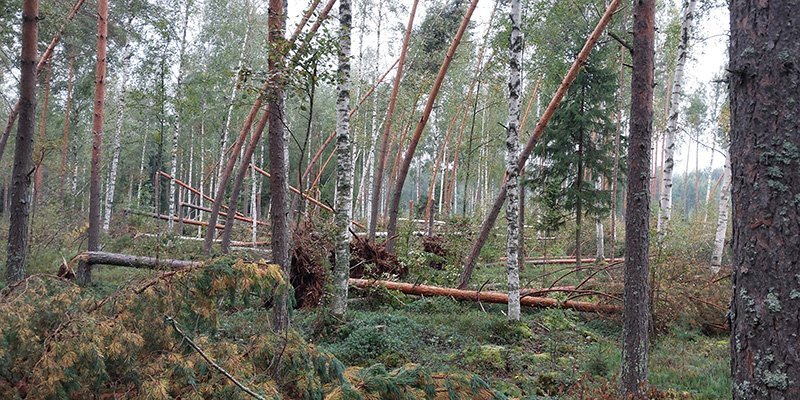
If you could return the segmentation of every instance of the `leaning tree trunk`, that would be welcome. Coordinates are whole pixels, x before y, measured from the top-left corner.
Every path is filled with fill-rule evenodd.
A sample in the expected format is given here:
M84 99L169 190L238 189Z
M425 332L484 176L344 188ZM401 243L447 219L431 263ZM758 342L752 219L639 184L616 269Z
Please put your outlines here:
M521 72L523 43L520 25L520 0L512 0L510 13L511 29L509 48L510 55L509 64L509 101L506 137L506 168L508 199L506 212L507 222L507 259L506 264L508 284L508 320L517 322L520 318L519 287L519 205L520 190L518 182L520 168L519 163L519 136L518 132L520 113Z
M369 241L374 243L377 227L377 220L382 188L387 155L389 146L390 135L397 98L400 84L403 74L404 65L417 6L419 0L414 0L411 9L404 37L403 43L387 111L386 118L384 124L384 132L379 156L374 176L371 201L368 234Z
M587 60L592 49L606 27L620 3L620 0L614 0L609 4L607 9L592 32L570 68L540 119L533 133L519 155L520 170L525 164L565 94L574 81L578 73ZM479 233L465 261L458 287L463 289L467 286L475 266L476 261L481 250L484 245L506 199L507 189L504 181L492 206L483 222ZM488 178L483 185L488 186Z
M129 63L129 59L132 54L129 45L126 45L123 54L123 61L122 72L117 91L116 96L119 103L118 107L117 124L113 141L113 152L106 191L105 204L105 211L102 230L107 233L110 227L110 223L115 193L118 167L121 150L121 135L127 108L125 97L127 93L127 84Z
M103 126L105 95L108 15L108 0L98 0L97 5L97 33L97 53L95 78L94 108L92 134L92 146L90 188L89 210L88 251L100 251L100 234L101 222L100 218L101 204L100 198L101 186L100 176L103 132ZM78 263L77 279L79 283L85 285L91 283L91 272L92 266L86 263Z
M38 25L38 0L24 0L22 6L22 50L20 66L20 103L19 121L15 146L14 163L12 170L10 220L7 252L6 275L6 284L12 284L24 279L27 255L30 204L28 200L31 181L32 154L33 150L36 107L36 66Z
M284 126L285 122L284 115L285 108L284 93L284 66L281 61L271 57L268 65L270 74L275 83L270 93L268 106L269 118L269 159L271 198L270 211L272 236L271 241L273 260L276 264L280 265L286 276L290 276L290 262L291 234L289 225L288 166L288 137ZM274 46L284 39L285 25L285 12L282 0L270 0L268 14L269 42ZM277 332L282 332L288 329L289 321L288 317L289 299L287 293L283 293L278 296L273 306L273 313L272 317L273 329ZM208 244L209 237L205 237Z
M191 0L186 0L185 6L182 33L178 57L178 76L176 84L174 101L173 102L173 109L175 116L175 127L172 140L171 162L170 173L171 177L169 182L169 211L168 228L171 232L174 228L174 222L177 210L178 196L177 197L175 178L177 171L177 158L179 139L181 127L180 118L180 103L181 89L183 78L183 74L184 58L186 46L186 35L188 26L189 10L191 4Z
M722 183L720 190L717 226L715 236L714 247L711 260L711 269L714 274L719 272L723 256L724 246L728 224L729 215L728 204L731 194L730 190L731 180L731 166L729 156L726 160L723 172Z
M478 0L472 0L464 16L445 57L430 92L419 122L416 127L408 148L400 165L392 193L390 206L388 211L389 217L387 229L387 237L386 248L390 253L394 253L394 246L396 238L397 224L397 220L402 192L415 151L434 105L435 101L452 60L463 36L468 26L472 15L477 5Z
M648 254L650 241L649 224L650 204L649 183L651 155L649 151L652 139L653 113L653 104L655 17L655 0L641 0L634 3L633 42L633 69L631 83L631 102L628 165L627 212L625 234L624 304L622 346L621 398L646 399L648 371L647 361L648 357L649 315Z
M658 242L662 244L667 234L668 223L671 217L674 157L676 135L680 129L679 122L680 103L683 96L684 69L688 56L688 46L694 21L694 12L696 0L683 0L681 35L677 52L677 58L668 107L670 111L665 135L664 164L661 186L661 193L658 220L657 224Z
M800 14L797 10L797 1L776 1L735 0L730 2L730 99L731 109L730 156L732 173L733 249L733 293L731 307L731 348L733 383L733 399L800 399L800 352L797 347L800 328L800 278L798 268L800 245L800 133L800 75L798 71L800 56Z
M337 129L336 152L337 156L335 209L336 213L337 238L335 247L334 284L334 291L332 309L333 314L340 317L346 313L350 260L350 232L351 208L352 204L351 191L353 184L353 168L351 160L351 144L349 128L350 78L351 12L350 0L340 0L339 20L340 18L339 49L337 116Z

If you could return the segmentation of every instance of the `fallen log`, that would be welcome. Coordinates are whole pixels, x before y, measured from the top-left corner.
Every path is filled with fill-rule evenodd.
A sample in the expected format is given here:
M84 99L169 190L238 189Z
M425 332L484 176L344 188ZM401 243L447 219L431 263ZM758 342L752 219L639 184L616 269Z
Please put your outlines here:
M555 258L551 259L539 258L532 258L526 257L524 262L528 264L539 265L551 265L572 264L576 264L577 260L574 258ZM613 259L605 259L604 261L609 263L614 262L624 261L624 258L615 258ZM590 258L586 258L581 260L590 264L594 264L594 260ZM500 261L505 261L507 257L500 257Z
M416 285L409 283L350 278L348 283L354 287L362 288L383 287L390 290L396 290L406 294L422 296L443 296L461 300L476 301L500 304L508 304L508 295L504 293L491 291L475 291L424 285ZM521 305L536 308L551 308L570 309L585 312L608 313L618 313L622 311L622 306L572 301L561 302L555 299L540 297L522 297L520 301Z
M182 207L210 213L211 209L203 206L190 203L181 202L180 205ZM242 216L237 212L234 218L237 220L253 224L252 218ZM256 224L263 226L270 226L270 224L264 221L258 220L257 219ZM228 213L221 211L219 213L220 216L227 217ZM186 220L184 217L184 221Z
M81 253L74 258L70 263L71 264L76 261L84 262L90 265L94 265L98 264L145 269L159 269L178 270L202 266L202 262L196 261L184 260L164 259L153 257L139 256L115 253L89 251Z
M207 227L208 223L203 221L199 221L191 219L183 218L182 219L176 216L171 217L168 215L159 214L148 212L129 209L124 209L123 212L136 215L140 215L160 219L165 220L169 220L171 219L175 221L190 225ZM224 225L216 224L216 229L223 229Z

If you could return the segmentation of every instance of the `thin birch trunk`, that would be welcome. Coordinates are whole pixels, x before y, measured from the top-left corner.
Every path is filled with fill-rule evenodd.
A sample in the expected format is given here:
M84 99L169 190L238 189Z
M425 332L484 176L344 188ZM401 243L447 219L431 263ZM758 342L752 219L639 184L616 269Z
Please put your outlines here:
M371 135L369 155L367 159L366 166L367 179L366 180L366 194L364 198L364 205L363 210L367 220L367 226L371 223L372 214L371 209L372 205L371 200L374 188L375 172L375 167L374 167L377 148L379 126L377 122L378 95L373 96L371 122ZM383 14L383 2L379 0L378 5L378 17L376 35L376 58L374 66L374 75L377 80L379 73L381 41L381 29Z
M518 182L520 166L519 161L519 143L518 128L520 116L521 71L523 43L520 25L520 0L512 0L510 16L511 24L509 72L509 102L506 138L506 167L508 199L506 211L507 227L507 260L506 264L508 281L508 320L517 322L520 318L519 267L518 253L519 249L519 194L520 190Z
M149 120L145 125L145 134L144 138L142 142L142 149L139 170L137 186L137 199L136 203L137 207L141 205L142 188L145 177L145 159L147 147L147 136L149 129Z
M726 157L722 180L722 185L720 190L718 216L717 226L715 236L714 247L711 260L711 269L714 274L719 272L723 256L725 240L729 216L729 210L728 205L731 193L731 168L730 157Z
M679 120L680 104L684 94L683 90L684 70L688 55L688 47L694 20L694 13L696 0L683 0L681 34L677 54L677 58L669 103L670 112L666 130L664 163L659 212L657 223L658 242L662 243L666 237L668 228L668 223L671 217L672 207L673 172L674 164L675 139L679 129Z
M118 167L121 150L121 137L127 105L125 99L127 92L128 69L131 52L128 44L123 51L123 60L122 73L117 88L116 98L119 102L116 128L113 140L113 150L111 163L107 185L105 200L105 210L102 229L107 234L109 230L112 211L115 194Z
M67 90L65 108L64 126L61 147L61 162L60 181L61 195L63 201L66 191L66 185L68 170L68 148L69 146L70 114L72 103L72 98L74 74L74 61L75 57L70 53L68 56L69 60L69 74L67 86Z
M348 283L350 263L350 249L351 199L353 184L353 167L351 161L351 155L352 147L350 139L349 115L350 101L350 73L351 17L350 0L340 0L339 19L340 19L339 48L337 115L337 134L336 147L337 157L336 182L337 194L334 200L336 214L337 238L336 243L334 273L334 292L332 308L333 315L344 316L347 306Z
M604 226L602 220L599 215L595 215L596 245L596 255L595 260L599 263L605 260ZM602 184L600 175L599 173L595 181L595 189L599 192L602 188Z
M175 116L175 127L172 140L172 144L169 189L169 197L170 195L169 209L168 230L173 232L174 226L174 221L177 209L177 198L175 178L177 171L177 160L179 137L181 128L180 101L183 78L184 57L186 46L186 37L188 26L189 10L192 0L185 0L185 6L181 40L179 49L178 62L178 74L175 92L175 97L173 101L173 109Z

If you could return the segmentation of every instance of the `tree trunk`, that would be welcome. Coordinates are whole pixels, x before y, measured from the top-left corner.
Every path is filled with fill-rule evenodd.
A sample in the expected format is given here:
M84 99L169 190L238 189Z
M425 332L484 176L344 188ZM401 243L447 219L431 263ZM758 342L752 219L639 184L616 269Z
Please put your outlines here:
M652 138L653 120L654 45L655 33L655 0L641 0L634 3L633 42L633 69L631 83L631 101L629 147L628 152L628 189L625 237L624 304L622 347L621 397L627 399L646 399L648 374L649 298L650 292L648 282L649 265L648 256L650 236L649 229L650 202L649 181L651 158L650 150Z
M800 82L797 62L800 58L800 17L796 2L735 0L730 3L730 98L731 110L730 155L732 175L733 244L733 294L731 306L731 348L733 383L733 399L800 399L800 356L797 339L800 328L800 277L798 273L798 255L800 251L800 154L800 116L797 111L800 100Z
M456 33L450 46L434 83L428 96L428 100L421 116L399 169L392 194L390 206L388 211L389 219L387 230L388 235L386 245L387 252L393 253L396 239L397 221L402 192L415 151L429 117L439 91L443 82L445 76L463 35L467 28L472 15L477 5L478 0L472 0Z
M269 71L275 85L270 94L268 107L269 117L269 161L271 193L270 214L272 224L271 228L272 232L271 245L274 262L281 266L286 276L290 276L290 262L291 234L289 226L288 169L288 137L284 126L285 122L284 115L285 106L283 85L284 81L284 68L283 61L270 56ZM268 13L269 41L274 47L284 38L286 10L283 9L283 0L270 0ZM279 296L274 305L272 318L273 328L276 332L282 332L289 328L288 312L289 308L287 293ZM218 195L225 195L222 190ZM208 235L205 242L209 241Z
M47 116L49 105L50 88L52 76L52 67L47 69L47 73L44 80L43 100L38 135L38 145L35 146L34 165L35 170L34 175L33 203L32 204L34 215L36 207L40 199L43 188L44 172L43 162L44 160L44 146L46 139Z
M731 168L730 159L726 158L722 179L722 185L720 190L718 214L718 218L713 251L711 262L711 269L714 274L719 272L723 256L725 241L727 230L729 214L728 205L731 193Z
M100 214L101 204L100 200L101 184L100 178L104 114L107 41L108 9L108 0L98 0L97 5L98 24L97 33L97 53L95 79L94 108L92 134L92 145L89 214L88 243L88 251L100 251L100 235L101 221ZM78 281L82 286L91 283L91 265L80 263L77 272Z
M20 65L20 74L19 121L15 146L14 163L12 170L10 217L6 269L6 284L12 284L24 279L28 249L29 205L28 199L31 182L30 173L32 165L36 108L36 66L39 7L38 0L24 0L22 4L22 51Z
M352 16L350 0L339 0L340 5L339 14L340 24L338 57L339 61L338 70L337 127L336 153L337 157L336 182L337 191L334 201L336 213L336 221L337 233L333 279L334 288L332 308L332 314L340 317L344 316L347 306L348 282L350 266L350 232L351 208L352 204L351 191L353 184L353 166L351 162L351 147L349 119L350 97L350 69L351 23Z
M171 177L169 187L169 210L168 214L172 216L176 215L178 198L176 189L175 178L177 171L177 159L179 140L181 125L180 104L181 100L183 75L184 58L186 46L186 36L188 25L189 11L192 0L185 0L185 6L182 33L178 57L178 66L177 70L178 74L173 102L173 109L175 116L175 127L172 140L172 145L170 171ZM172 219L168 220L168 230L173 231L174 227Z
M599 215L595 216L596 251L595 262L600 263L605 260L605 251L604 232L604 228L602 220ZM602 189L602 183L599 174L595 182L595 188L599 193Z
M190 268L199 267L203 265L201 261L180 260L166 259L150 257L94 251L90 251L82 253L75 257L80 262L90 265L100 264L133 268L148 269L155 269L178 270Z
M525 146L521 151L519 160L520 168L524 166L563 97L574 81L578 73L587 60L592 49L612 17L621 0L613 0L589 37L567 73ZM485 243L505 201L507 194L506 185L503 181L499 192L481 227L479 234L465 261L458 288L465 288L469 281L480 251ZM488 181L485 181L484 185L488 186Z
M670 111L665 135L665 156L661 188L661 193L658 220L657 224L658 242L662 244L668 232L668 223L671 217L675 139L679 129L679 119L680 105L683 95L684 68L688 57L688 46L694 21L694 13L696 0L683 0L681 35L677 52L677 58L668 107Z
M125 99L127 92L127 87L129 59L132 55L130 48L127 44L123 52L123 61L121 78L118 83L118 89L116 96L119 103L118 107L117 124L113 141L113 151L107 186L105 201L105 213L103 221L103 232L108 233L110 226L110 222L115 194L118 166L121 149L121 136L127 105Z
M620 62L619 87L617 95L616 126L614 144L614 156L611 187L611 196L610 247L610 256L612 259L616 257L616 241L617 240L616 231L617 201L618 193L617 187L619 167L620 149L620 141L622 114L622 101L625 63L624 65L624 49L620 45Z
M523 44L520 23L520 0L512 0L510 13L511 29L509 48L510 55L509 64L509 100L506 136L506 168L508 199L506 211L507 227L507 260L506 264L508 284L508 320L517 322L520 318L519 287L519 219L519 186L518 182L520 169L519 160L519 139L518 132L520 113L521 71Z
M44 67L48 64L57 45L60 41L66 30L69 24L81 8L85 0L77 0L66 17L65 21L58 32L52 38L48 46L42 54L35 66L37 76L43 71ZM0 162L2 159L6 145L14 124L21 110L21 97L11 109L8 116L7 124L0 139Z
M63 200L65 200L68 169L68 159L69 129L70 125L69 122L72 99L74 72L74 56L67 49L68 54L69 72L65 108L64 126L61 147L61 160L60 183L60 194Z
M417 7L419 0L414 0L412 6L407 24L400 56L390 98L386 116L384 123L384 130L381 147L374 176L372 192L368 233L368 239L371 243L375 243L375 237L377 226L377 220L387 156L391 130L400 84L403 74L403 70L404 66Z

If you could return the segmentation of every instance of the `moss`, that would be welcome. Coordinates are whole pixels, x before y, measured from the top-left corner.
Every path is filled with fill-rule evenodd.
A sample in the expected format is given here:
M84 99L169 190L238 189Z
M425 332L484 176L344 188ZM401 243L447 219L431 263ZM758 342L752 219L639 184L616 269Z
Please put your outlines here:
M489 344L467 349L464 355L464 362L471 366L474 366L483 369L498 371L506 369L506 363L504 354L506 349L502 346Z

